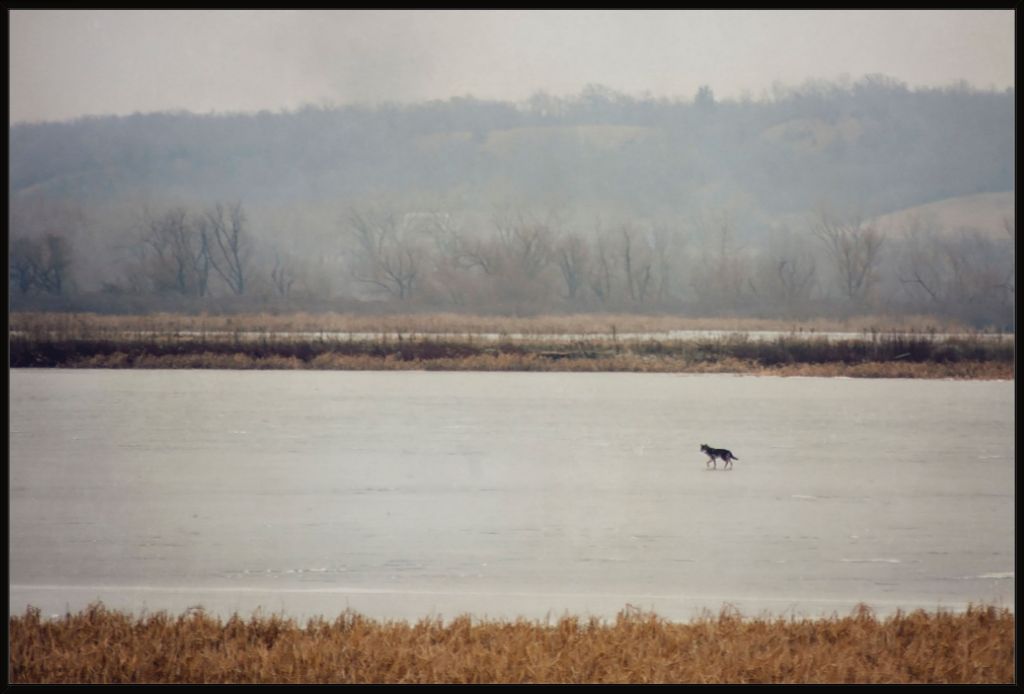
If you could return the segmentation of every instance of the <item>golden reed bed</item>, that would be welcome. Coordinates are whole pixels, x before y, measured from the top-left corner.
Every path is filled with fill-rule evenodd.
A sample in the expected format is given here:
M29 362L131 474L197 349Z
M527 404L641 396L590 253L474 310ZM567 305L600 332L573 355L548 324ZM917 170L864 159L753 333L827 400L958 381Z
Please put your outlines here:
M280 616L217 619L197 610L178 617L160 613L136 617L95 604L81 612L48 621L34 608L10 619L10 682L15 683L946 683L1014 683L1014 616L1008 609L981 606L959 613L914 611L879 619L864 605L848 616L817 619L745 618L728 609L685 623L668 622L652 614L627 610L612 621L566 617L550 624L526 621L479 621L463 616L450 621L380 622L347 611L333 621L311 620L302 626Z

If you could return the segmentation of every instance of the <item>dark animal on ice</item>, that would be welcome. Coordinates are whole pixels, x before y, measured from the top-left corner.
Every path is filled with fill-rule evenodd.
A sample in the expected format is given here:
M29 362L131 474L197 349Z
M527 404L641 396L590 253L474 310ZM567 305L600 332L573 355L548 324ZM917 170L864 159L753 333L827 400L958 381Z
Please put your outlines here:
M709 456L707 463L717 469L717 459L721 459L724 464L723 469L727 469L732 467L732 460L739 460L730 450L714 448L705 444L701 444L700 450Z

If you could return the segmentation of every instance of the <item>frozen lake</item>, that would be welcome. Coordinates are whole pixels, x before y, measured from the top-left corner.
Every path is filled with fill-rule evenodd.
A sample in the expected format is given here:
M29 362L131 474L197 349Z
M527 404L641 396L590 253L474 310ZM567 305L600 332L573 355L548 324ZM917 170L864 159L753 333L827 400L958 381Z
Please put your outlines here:
M1014 403L1012 382L833 379L661 374L53 370L10 371L10 610L20 615L30 603L51 615L79 609L98 598L111 608L179 612L198 604L213 614L283 613L301 619L353 609L375 618L415 620L423 616L555 619L567 612L612 617L628 605L682 621L729 604L745 614L843 615L862 601L883 615L898 609L962 609L970 601L1014 607ZM739 459L732 471L707 470L699 444L730 448Z

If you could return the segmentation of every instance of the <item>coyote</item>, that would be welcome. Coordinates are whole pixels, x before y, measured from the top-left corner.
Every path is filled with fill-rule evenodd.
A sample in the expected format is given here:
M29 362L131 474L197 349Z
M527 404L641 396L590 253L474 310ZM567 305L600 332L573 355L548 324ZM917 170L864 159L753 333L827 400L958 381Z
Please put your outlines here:
M722 459L724 463L723 469L727 469L732 467L732 460L739 460L731 451L724 449L719 449L710 447L705 444L701 444L700 450L709 456L707 463L713 465L717 470L717 463L716 459Z

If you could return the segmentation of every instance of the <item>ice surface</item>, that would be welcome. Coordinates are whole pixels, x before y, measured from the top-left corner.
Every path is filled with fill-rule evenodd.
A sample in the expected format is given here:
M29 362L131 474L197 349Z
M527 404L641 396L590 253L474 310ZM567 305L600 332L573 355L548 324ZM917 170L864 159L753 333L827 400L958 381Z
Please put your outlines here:
M1014 586L1013 387L1011 382L797 378L665 374L12 370L10 398L10 610L18 614L30 603L48 614L76 610L97 599L116 609L178 611L198 605L214 613L265 611L303 618L352 608L377 618L414 619L426 616L557 617L567 612L612 617L628 605L680 620L729 605L751 614L845 614L861 601L884 613L897 609L960 609L970 602L1011 606ZM739 458L733 470L707 470L700 444L731 449Z

